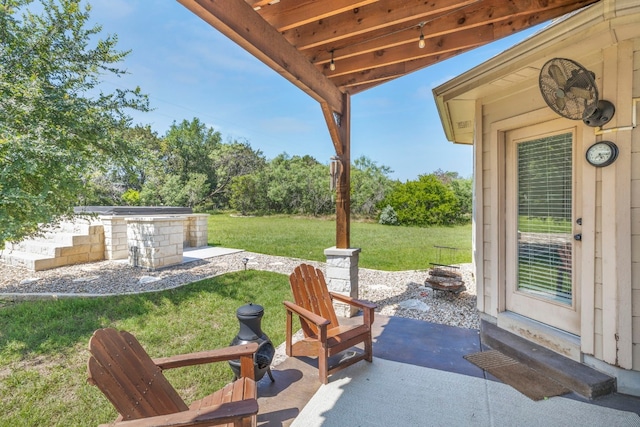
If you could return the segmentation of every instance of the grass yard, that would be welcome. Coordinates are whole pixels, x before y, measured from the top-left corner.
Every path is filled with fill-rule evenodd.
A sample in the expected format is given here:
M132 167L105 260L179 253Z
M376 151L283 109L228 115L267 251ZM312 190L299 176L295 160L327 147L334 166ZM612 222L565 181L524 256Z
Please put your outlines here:
M235 310L250 301L265 307L262 328L276 346L284 341L285 315L282 301L290 298L288 277L276 273L248 270L228 274L175 289L145 295L93 298L81 298L11 303L0 300L0 426L92 426L114 420L117 414L100 390L86 383L87 344L94 330L105 326L132 331L153 358L228 346L239 330ZM394 227L368 223L351 223L351 247L361 247L360 267L389 270L428 269L430 262L443 263L470 262L471 226L425 228ZM324 250L335 243L335 221L326 220L283 217L236 217L220 214L209 217L209 244L274 255L321 261L325 261ZM166 375L187 403L215 390L233 378L227 363L166 370ZM435 249L434 245L462 248L454 253Z
M97 388L86 383L86 365L89 355L86 345L94 330L104 327L114 327L132 332L153 358L228 346L239 330L235 310L248 302L258 303L266 309L261 326L276 346L284 340L286 314L281 301L291 298L287 276L274 273L249 270L224 275L173 290L134 296L74 299L0 304L0 399L2 406L0 413L0 426L92 426L113 421L118 414ZM214 391L233 378L227 362L164 371L169 380L187 403Z
M391 271L428 269L429 263L452 264L471 262L471 225L426 228L387 226L375 223L351 222L351 247L362 248L359 261L359 267ZM332 220L287 217L283 216L255 217L238 217L227 214L210 215L209 224L209 245L242 249L253 252L319 261L325 261L324 249L335 246L336 223ZM433 246L459 247L457 251L438 249Z

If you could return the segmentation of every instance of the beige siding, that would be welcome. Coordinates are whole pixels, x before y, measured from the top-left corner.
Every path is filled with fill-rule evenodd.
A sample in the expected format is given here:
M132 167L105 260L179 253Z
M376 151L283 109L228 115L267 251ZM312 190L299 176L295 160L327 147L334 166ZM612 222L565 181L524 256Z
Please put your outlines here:
M533 128L549 130L559 118L546 104L540 95L537 74L545 62L554 57L573 59L595 73L601 99L611 101L617 109L613 119L601 129L586 127L579 121L566 120L566 128L575 130L574 218L582 218L582 225L574 224L573 233L582 233L582 240L574 245L574 274L576 311L580 316L577 328L554 326L579 337L579 356L591 356L619 369L625 375L633 369L633 382L640 378L640 126L631 129L632 122L640 122L640 81L640 7L637 0L618 0L608 3L610 10L586 12L559 24L557 32L542 33L468 72L445 86L442 92L452 99L476 100L475 195L476 222L474 226L479 310L499 322L510 315L500 315L508 307L527 318L529 307L517 306L504 299L518 293L508 287L514 279L517 247L506 243L515 241L517 214L512 204L516 196L508 182L514 182L513 159L508 159L506 141L517 141L514 135L526 136ZM585 150L596 141L611 140L620 148L615 164L602 168L591 167L584 158Z
M631 223L632 245L632 267L631 272L632 282L632 315L633 369L640 371L640 128L636 127L632 132L631 139ZM640 98L640 38L635 38L633 46L633 98ZM637 122L640 120L638 117L638 111L636 111L636 117L632 118ZM640 111L640 103L636 103L636 108Z
M640 179L640 129L634 130L632 139L622 133L598 137L588 128L575 146L580 151L576 161L583 161L583 150L598 139L610 139L619 144L624 151L615 167L601 169L583 168L579 170L580 183L584 186L581 204L576 213L587 223L593 224L591 242L585 246L579 263L582 268L581 300L587 309L583 316L583 352L615 364L618 355L616 351L615 334L625 320L624 311L612 317L603 313L615 313L620 304L625 304L625 293L631 297L632 321L625 332L633 343L627 351L626 366L639 371L640 332L636 330L640 320ZM501 274L496 268L501 262L495 259L501 252L504 242L495 236L503 236L503 218L496 213L496 202L504 199L504 176L495 177L502 172L492 169L501 165L502 158L496 161L496 149L503 150L502 141L496 141L494 124L546 108L535 82L530 82L506 95L497 91L482 102L482 137L478 166L482 181L477 196L477 202L482 208L481 222L482 249L479 253L482 257L483 275L478 282L483 283L483 312L494 316L501 310L499 293ZM604 75L624 75L624 55L619 53L619 45L613 45L605 54L608 60L618 61L616 66L605 65L602 52L591 53L579 61L595 72L606 98L617 104L616 100L630 88L619 82L608 83ZM632 252L631 268L603 260L603 253L617 253L620 257L626 245ZM624 191L603 192L602 188L625 188L620 179L630 180L631 210L627 215L615 208L624 205ZM631 228L631 242L619 232L620 222L602 220L614 216ZM637 47L639 43L635 41L633 81L638 81L640 59ZM632 292L618 287L619 281L627 282L632 283ZM529 122L523 122L519 126L528 126L537 122L529 117ZM617 106L622 116L626 108ZM613 126L625 125L612 121Z
M471 94L460 94L462 100L476 99L475 186L475 216L474 233L479 309L492 317L505 309L504 292L507 277L505 232L506 166L504 132L558 119L540 96L536 71L551 57L565 57L573 59L595 73L601 97L615 103L616 115L605 128L627 127L619 131L598 135L595 129L585 127L579 122L571 122L577 129L575 145L576 176L575 217L582 218L583 225L575 230L584 234L575 252L576 298L580 304L580 336L582 352L626 369L640 370L640 128L629 131L630 121L640 119L632 116L633 98L640 98L640 35L638 30L636 2L629 0L629 8L620 0L616 12L573 29L562 36L532 49L522 56L515 56L506 64L495 61L494 68L487 67L488 75L477 79L480 84ZM620 148L619 158L614 165L604 168L593 168L584 161L584 150L598 140L613 140Z

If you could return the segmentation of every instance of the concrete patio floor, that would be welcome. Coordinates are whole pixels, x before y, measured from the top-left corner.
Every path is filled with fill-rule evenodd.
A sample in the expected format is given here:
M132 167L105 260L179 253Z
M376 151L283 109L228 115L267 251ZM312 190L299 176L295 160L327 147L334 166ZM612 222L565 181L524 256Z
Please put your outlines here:
M464 355L484 350L481 345L479 331L442 325L411 319L396 317L389 317L376 314L373 331L374 341L374 357L404 363L495 381L497 380L463 358ZM265 375L258 384L259 407L258 426L289 426L307 403L321 386L318 376L316 360L312 358L287 358L273 369L274 383ZM617 394L610 395L590 402L573 392L560 398L577 400L591 404L640 414L640 398ZM349 319L341 319L341 323L360 322L360 317Z

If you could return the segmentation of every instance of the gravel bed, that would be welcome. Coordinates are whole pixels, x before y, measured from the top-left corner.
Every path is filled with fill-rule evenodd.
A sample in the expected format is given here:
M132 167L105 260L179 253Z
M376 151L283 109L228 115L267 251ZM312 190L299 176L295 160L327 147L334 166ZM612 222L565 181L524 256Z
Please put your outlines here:
M164 290L228 272L245 269L244 259L248 259L245 268L277 272L288 275L302 261L324 269L324 263L266 255L243 251L153 271L132 267L125 261L106 261L62 267L48 271L33 272L0 263L0 299L36 298L49 295L59 297L71 295L104 295L133 293ZM378 304L377 312L384 315L404 317L471 329L479 329L479 318L476 308L476 289L470 263L457 266L467 289L459 294L443 291L437 291L425 286L425 280L429 275L427 270L417 270L390 272L360 268L359 275L360 298Z

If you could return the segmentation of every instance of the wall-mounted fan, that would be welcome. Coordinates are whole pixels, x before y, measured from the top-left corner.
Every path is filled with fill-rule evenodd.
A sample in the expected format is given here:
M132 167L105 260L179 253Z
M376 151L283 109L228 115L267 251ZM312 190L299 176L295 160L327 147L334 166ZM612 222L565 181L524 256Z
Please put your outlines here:
M595 74L573 60L562 58L554 58L545 63L541 70L539 78L539 86L544 100L555 112L563 117L574 120L582 120L587 125L593 127L603 126L612 118L616 108L611 102L599 99L598 90L595 81Z

